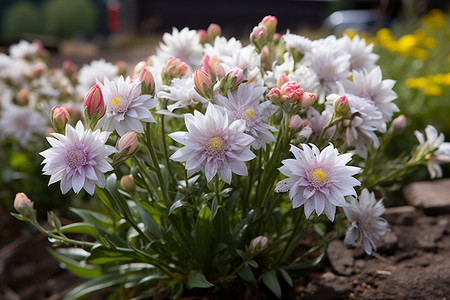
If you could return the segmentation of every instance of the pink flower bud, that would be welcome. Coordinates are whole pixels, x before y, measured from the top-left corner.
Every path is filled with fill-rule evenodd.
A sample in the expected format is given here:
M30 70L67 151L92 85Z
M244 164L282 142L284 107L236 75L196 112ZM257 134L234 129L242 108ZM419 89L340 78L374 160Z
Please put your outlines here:
M121 60L120 60L116 62L116 66L118 67L118 71L120 75L126 76L127 72L127 63L125 61Z
M348 99L345 95L343 95L336 99L333 105L334 112L338 115L345 117L349 114L350 110Z
M303 91L300 87L298 83L294 81L288 81L282 85L280 89L281 97L280 101L285 102L294 103L298 103L303 95Z
M295 115L291 117L289 121L289 128L294 130L298 130L302 128L303 126L303 122L302 118L298 115Z
M206 53L203 58L201 63L202 69L203 69L211 75L213 81L215 80L217 76L223 77L225 74L224 68L223 67L220 63L214 56L210 58Z
M207 43L209 39L208 35L206 31L207 30L201 29L200 28L197 32L197 33L199 36L200 43L203 44Z
M402 114L398 116L392 121L392 126L393 126L396 133L400 133L403 132L406 127L407 123L407 119L406 119L405 115Z
M282 35L278 33L274 33L273 40L277 42L279 42L281 40L282 36Z
M97 83L88 91L85 97L83 106L86 110L89 117L95 118L99 118L104 115L106 109L102 92L100 87Z
M240 68L236 66L237 67L232 68L227 74L230 78L230 79L236 77L236 86L237 86L242 82L243 76L244 71Z
M217 36L221 36L222 34L222 30L220 26L212 23L212 25L211 23L207 29L207 32L209 37L211 41L214 41Z
M169 57L166 62L166 64L162 70L162 76L166 78L167 78L168 82L165 82L165 84L170 84L170 81L174 78L180 78L184 76L187 73L188 67L186 63L182 62L179 58Z
M308 92L304 92L297 104L302 108L304 109L314 104L317 98L315 94Z
M31 217L34 213L33 206L33 202L28 198L26 194L21 192L16 194L14 202L14 207L18 213L19 212L22 216L26 217Z
M155 84L154 78L152 74L148 69L144 67L140 73L139 77L139 81L143 82L142 83L142 89L141 94L154 94Z
M74 74L77 70L77 66L70 60L65 60L62 65L62 69L65 75L70 75Z
M280 76L277 81L276 86L277 88L281 88L282 85L289 81L288 77L286 77L288 76L284 74Z
M257 25L259 26L254 27L251 34L250 35L250 39L253 44L259 49L262 49L263 45L265 45L267 41L267 30L266 26L262 25Z
M203 69L199 69L195 71L193 76L195 88L198 93L204 97L208 98L208 99L212 97L212 93L213 85L212 80L206 71L202 70Z
M264 25L267 29L267 33L269 37L273 37L274 34L276 30L277 24L277 18L273 16L267 16L263 18L263 20L258 24L260 25Z
M132 174L121 176L120 185L124 190L129 192L133 192L135 185L134 178Z
M138 144L137 137L137 132L133 131L127 133L120 138L118 142L117 149L120 152L126 150L128 150L127 151L126 155L130 155L134 153L137 148Z
M264 236L258 236L252 240L250 244L250 248L254 251L261 252L267 248L268 244L268 238Z
M51 121L54 128L56 132L65 134L65 127L69 120L69 112L63 107L54 106L51 111Z
M19 104L24 106L28 104L29 100L29 90L27 89L21 89L17 94L17 100Z
M276 88L272 88L266 96L267 99L272 101L276 102L281 100L281 94L280 89Z

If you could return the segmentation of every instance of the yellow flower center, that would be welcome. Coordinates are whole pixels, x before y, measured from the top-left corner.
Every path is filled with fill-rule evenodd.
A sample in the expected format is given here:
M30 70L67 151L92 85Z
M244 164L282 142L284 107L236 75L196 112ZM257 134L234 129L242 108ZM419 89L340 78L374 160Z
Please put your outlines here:
M313 186L317 188L323 187L325 185L329 182L329 178L328 173L325 169L321 167L319 167L312 169L308 174L308 178Z
M121 113L126 111L128 107L128 100L123 97L117 96L112 98L111 103L113 111L117 113Z
M249 123L254 122L257 116L257 115L256 111L251 107L247 107L242 111L241 116L242 119Z
M209 156L216 157L221 157L225 152L227 144L225 140L225 139L218 135L212 137L207 140L204 146L206 151Z

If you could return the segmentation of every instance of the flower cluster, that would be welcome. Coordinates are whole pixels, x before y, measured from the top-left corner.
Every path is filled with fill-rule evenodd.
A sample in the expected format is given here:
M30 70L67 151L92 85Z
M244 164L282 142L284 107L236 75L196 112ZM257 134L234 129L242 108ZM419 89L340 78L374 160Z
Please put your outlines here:
M330 238L345 238L345 243L360 245L369 255L388 230L387 222L381 217L384 209L381 201L376 201L380 191L420 164L427 165L432 177L443 176L439 165L450 161L449 145L434 127L426 127L426 138L418 132L419 145L399 163L388 161L382 152L393 135L399 133L405 122L404 116L395 117L399 110L395 103L394 80L384 79L371 43L358 36L328 37L316 41L290 32L282 34L276 32L277 18L267 15L251 32L249 45L244 46L239 40L222 36L220 26L213 24L206 30L177 29L165 34L155 54L135 66L134 73L127 77L121 76L104 62L90 65L78 80L86 94L78 109L84 110L85 127L79 120L74 129L70 123L72 114L57 106L50 111L55 132L47 138L50 148L42 152L44 175L50 175L50 184L60 182L61 192L85 190L106 205L111 215L81 211L75 212L89 225L61 227L54 215L48 215L55 231L45 231L55 242L74 244L87 250L76 257L60 258L66 264L78 259L80 268L97 264L105 266L97 271L106 279L117 274L121 287L140 286L134 292L144 291L142 297L170 291L174 299L186 293L184 289L218 287L240 279L253 288L264 283L277 297L282 296L277 274L291 284L291 278L310 265L320 262ZM293 256L299 240L313 229L321 236L320 243L298 257ZM89 233L96 242L78 241L64 235L65 230L77 233ZM69 296L75 298L85 295L80 287ZM323 251L308 262L308 254ZM32 218L24 218L37 227L41 226ZM327 235L327 230L335 230L335 235ZM125 263L128 268L116 268ZM335 228L329 222L339 223Z

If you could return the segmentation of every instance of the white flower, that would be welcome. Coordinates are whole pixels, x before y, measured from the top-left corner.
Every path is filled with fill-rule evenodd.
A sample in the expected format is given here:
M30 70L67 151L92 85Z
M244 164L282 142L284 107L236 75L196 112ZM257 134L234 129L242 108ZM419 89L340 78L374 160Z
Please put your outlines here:
M255 139L251 146L256 150L262 147L265 149L266 144L277 140L270 131L276 131L277 129L267 124L269 117L277 111L278 107L270 101L259 102L264 97L265 87L254 87L248 84L241 84L236 91L232 93L228 92L228 96L227 98L217 94L216 99L216 103L224 107L227 114L231 121L240 119L245 121L246 127L245 132L251 135Z
M342 39L343 43L343 50L350 54L350 70L372 70L376 66L375 64L379 57L379 55L373 53L373 43L366 45L365 39L360 39L359 35L355 35L352 40L345 34Z
M199 36L196 30L190 30L186 27L180 31L176 28L173 28L172 33L164 33L162 38L164 43L160 43L158 48L156 48L158 60L165 62L170 57L178 58L190 67L191 71L199 68L203 54L203 50L200 41Z
M350 203L349 205L343 208L347 218L351 223L351 227L347 230L344 242L347 244L352 244L356 243L364 248L365 252L370 255L372 253L372 249L376 251L376 247L375 242L380 241L383 235L385 235L389 230L387 221L383 218L379 217L384 213L385 209L381 200L377 202L376 201L374 193L369 193L368 189L363 189L359 198L359 202L355 197L349 196L348 199Z
M38 44L29 42L22 39L19 43L11 45L9 48L9 53L11 57L11 58L18 59L25 59L30 58L36 55L37 55L39 48Z
M76 88L78 95L82 98L84 98L86 94L98 81L102 81L105 77L115 80L118 76L118 67L109 62L107 62L103 59L91 61L89 65L85 65L79 70L78 79L78 84Z
M442 177L442 170L439 164L450 162L450 143L444 142L445 136L441 133L439 134L435 127L431 125L427 125L425 129L426 137L426 141L423 134L416 130L414 133L419 142L419 150L424 152L429 153L426 158L427 160L427 168L430 174L430 178Z
M167 109L172 113L175 109L182 108L187 108L191 106L194 106L199 103L207 103L208 100L199 95L196 91L194 87L193 77L187 78L176 78L172 79L171 84L168 86L165 85L160 88L164 90L157 93L157 98L165 98L172 101L176 102L167 106Z
M342 82L346 92L373 101L374 105L383 113L383 118L387 123L391 120L394 113L399 111L398 107L393 102L391 102L397 98L397 94L392 89L395 84L395 81L390 79L382 80L382 73L380 67L378 66L369 72L365 70L359 71L354 70L352 74L352 81L346 80Z
M114 169L109 163L108 156L117 151L114 147L105 144L110 133L97 130L93 132L89 129L85 130L83 125L80 120L74 128L67 123L64 135L56 133L51 134L55 137L46 138L52 147L40 153L46 159L41 163L46 165L43 168L44 175L50 175L49 185L58 181L62 181L60 187L63 194L67 193L72 187L76 194L83 188L90 194L93 195L96 185L102 188L105 186L105 173Z
M27 144L33 134L37 134L41 135L45 134L46 126L46 120L36 111L28 107L22 107L11 104L5 106L0 119L0 136L4 138L9 136L15 138L23 147Z
M149 110L153 108L159 103L149 95L140 95L141 89L140 82L136 80L131 80L128 76L125 80L122 76L115 83L105 78L104 84L98 83L102 91L106 108L105 115L99 120L98 127L110 132L115 129L120 136L132 130L143 134L144 130L141 121L148 122L156 122Z
M298 51L303 54L311 50L312 46L312 41L306 37L295 34L292 34L288 31L287 33L282 36L282 37L286 44L286 48L289 50L294 49Z
M170 158L176 161L186 161L186 168L189 176L204 168L206 178L208 182L217 174L221 178L229 184L232 178L232 173L240 175L247 176L248 171L244 162L252 159L256 156L250 149L250 145L255 139L244 133L245 127L245 121L241 120L236 120L230 123L226 114L222 113L211 103L207 108L205 115L196 110L193 115L189 114L185 114L185 121L188 132L176 132L169 134L171 138L185 146L174 153Z
M225 56L220 58L223 60L223 65L226 72L237 66L243 70L244 70L244 75L243 80L253 84L257 86L263 86L264 84L261 73L261 55L257 53L253 45L249 45L239 49L235 49L231 57Z
M217 36L214 41L213 45L209 44L205 44L204 49L204 53L212 57L216 57L220 62L222 57L232 57L233 53L242 50L242 45L240 41L235 39L234 37L228 40L222 36Z
M304 204L305 217L309 217L314 210L320 216L323 211L332 222L336 211L336 206L346 206L345 196L357 194L353 186L360 185L359 181L352 177L359 172L360 168L345 165L351 160L351 154L347 153L343 154L339 154L337 149L331 144L321 151L314 145L309 146L302 143L302 150L292 145L290 150L296 158L283 160L283 166L279 168L280 172L289 178L287 178L277 183L275 190L277 192L285 192L289 191L289 196L292 201L292 207L297 208Z

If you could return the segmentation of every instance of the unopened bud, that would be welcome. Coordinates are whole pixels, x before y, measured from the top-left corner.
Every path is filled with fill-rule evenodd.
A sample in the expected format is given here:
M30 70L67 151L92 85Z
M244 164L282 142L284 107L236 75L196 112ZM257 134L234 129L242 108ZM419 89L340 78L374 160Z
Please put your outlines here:
M266 26L262 25L259 25L254 27L250 35L250 41L254 44L256 48L260 51L267 42L268 35L267 34L267 30Z
M279 99L283 102L294 103L299 103L299 102L303 95L303 91L300 87L298 83L294 81L288 81L281 86L280 91L281 95L281 99Z
M63 107L54 106L51 111L51 120L53 127L57 133L65 134L65 129L66 125L69 121L69 112Z
M29 90L27 89L21 89L17 94L17 100L20 105L24 106L28 104L29 100Z
M62 65L62 69L64 73L66 76L70 76L74 74L77 70L77 66L70 60L65 60Z
M148 69L144 67L140 73L139 77L139 81L141 81L141 94L148 94L152 95L154 94L155 86L155 82L154 78L152 74Z
M268 238L264 236L258 236L251 241L250 246L250 247L253 251L260 252L264 251L267 248L268 244Z
M14 202L14 207L18 213L19 212L22 216L26 217L31 217L34 213L33 206L33 202L28 198L26 194L21 192L16 194Z
M207 43L209 40L208 34L207 34L206 30L202 29L199 29L197 32L197 33L199 37L200 43L203 44Z
M134 178L132 174L128 174L121 177L120 184L121 188L128 192L133 192L135 187L135 185Z
M348 98L344 95L343 95L338 98L335 101L333 105L333 109L336 115L347 117L350 112L350 106L348 100Z
M277 23L278 22L276 17L272 16L267 16L263 18L263 20L258 24L260 25L264 25L266 28L269 39L271 39L276 31Z
M244 71L240 68L236 66L237 67L232 68L227 74L228 77L228 74L230 78L236 78L236 82L235 85L237 86L242 82Z
M281 93L279 88L272 88L266 96L267 99L274 102L279 102L281 99Z
M314 104L317 98L318 97L314 94L309 92L304 92L302 96L298 102L298 104L301 108L305 109Z
M163 84L168 85L169 85L172 79L175 78L179 78L183 77L186 73L188 69L188 67L186 63L182 62L179 58L169 57L166 62L166 64L162 70L161 75L162 73Z
M117 65L119 75L121 75L125 77L127 74L127 63L125 61L121 60L120 60L116 62L116 67Z
M201 65L204 70L210 74L212 81L215 81L217 77L222 77L226 74L225 73L224 69L220 62L215 58L217 57L210 57L206 54L205 54L202 60L202 61Z
M120 138L118 142L117 149L120 152L124 152L124 154L128 156L133 154L137 148L138 144L137 136L137 132L133 131L127 133Z
M407 123L407 119L406 119L405 115L402 114L398 116L392 121L392 125L394 129L394 130L396 133L400 133L403 132L406 127Z
M281 88L282 85L289 81L288 77L286 77L288 76L284 74L280 76L277 81L276 86L277 88Z
M102 92L100 87L97 83L88 91L85 97L83 107L84 107L85 117L89 125L95 126L97 122L105 113L106 109Z
M303 126L303 122L302 118L298 115L295 115L291 117L289 121L289 129L298 130L300 130Z
M202 70L203 69L199 69L194 72L193 78L194 80L195 89L200 95L208 99L212 99L213 93L213 85L212 80L206 71Z
M216 24L210 24L208 28L207 29L207 33L211 41L214 42L215 38L222 35L222 30L220 26Z
M236 66L227 73L222 79L219 86L220 93L224 96L227 96L227 92L236 90L241 82L242 82L243 76L244 71L240 68Z

